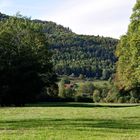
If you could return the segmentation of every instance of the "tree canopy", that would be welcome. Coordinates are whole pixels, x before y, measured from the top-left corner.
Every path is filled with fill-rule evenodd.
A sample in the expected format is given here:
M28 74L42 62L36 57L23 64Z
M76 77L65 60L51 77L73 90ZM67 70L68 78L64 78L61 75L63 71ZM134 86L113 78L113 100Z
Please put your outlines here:
M121 37L119 44L116 51L116 54L118 58L117 67L116 79L116 83L120 90L126 90L124 91L135 90L136 90L137 93L140 89L140 0L137 0L137 1L133 9L133 14L132 12L131 20L130 24L128 28L127 34Z
M6 20L5 19L0 22L0 103L1 105L6 104L4 105L11 104L20 105L32 100L39 94L43 92L46 88L52 85L56 80L56 78L54 78L54 74L52 64L50 61L51 57L51 55L48 50L48 44L45 36L42 32L42 28L41 28L40 24L36 24L30 21L30 20L23 17L11 17ZM53 78L54 81L50 80Z

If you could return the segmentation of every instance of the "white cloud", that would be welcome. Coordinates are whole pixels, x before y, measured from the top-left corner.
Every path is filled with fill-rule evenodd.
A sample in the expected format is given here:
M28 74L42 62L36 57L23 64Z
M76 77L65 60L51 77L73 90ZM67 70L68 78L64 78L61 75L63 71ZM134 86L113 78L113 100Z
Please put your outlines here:
M9 7L12 5L12 0L0 0L0 9L4 8Z
M20 1L16 0L0 0L0 10L6 14L14 14L18 11L21 11L21 14L35 18L46 20L53 21L59 24L61 24L67 27L69 27L75 32L81 34L87 34L109 36L119 38L119 36L123 34L127 31L127 27L129 23L129 18L132 12L132 8L136 0L58 0L43 0L39 2L38 0L29 0L31 1L23 0ZM34 3L31 2L33 1Z
M130 17L135 0L70 0L72 1L67 1L63 3L63 5L54 10L48 15L46 14L47 15L40 17L43 19L54 21L65 26L69 27L75 32L81 34L92 34L97 35L97 34L106 36L110 36L118 38L120 35L125 33L126 32L129 21L129 17Z

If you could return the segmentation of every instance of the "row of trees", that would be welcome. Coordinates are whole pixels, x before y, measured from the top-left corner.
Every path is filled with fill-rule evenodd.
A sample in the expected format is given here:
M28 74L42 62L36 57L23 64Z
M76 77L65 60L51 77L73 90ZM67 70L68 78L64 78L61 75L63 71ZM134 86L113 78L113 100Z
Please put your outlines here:
M139 99L137 95L137 94L130 92L132 93L123 94L113 85L114 84L106 81L95 82L91 81L80 82L78 83L73 83L74 81L71 82L68 78L64 77L66 78L62 78L59 84L59 97L64 101L68 101L85 102L103 103L139 103Z

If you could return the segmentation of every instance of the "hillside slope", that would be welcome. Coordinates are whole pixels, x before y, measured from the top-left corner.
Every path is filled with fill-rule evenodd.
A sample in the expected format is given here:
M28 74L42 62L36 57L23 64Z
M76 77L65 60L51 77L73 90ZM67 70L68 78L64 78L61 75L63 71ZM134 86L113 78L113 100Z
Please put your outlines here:
M49 48L53 53L52 61L55 67L56 73L59 75L68 75L77 76L77 77L81 74L86 76L87 77L92 77L98 79L108 79L114 72L116 59L114 55L115 48L118 42L118 40L116 39L105 37L96 36L80 35L74 33L68 28L66 28L61 25L57 25L56 23L52 22L37 20L32 20L32 21L37 23L41 23L43 27L43 31L46 35L46 37L50 46ZM8 16L0 13L0 19L8 18Z

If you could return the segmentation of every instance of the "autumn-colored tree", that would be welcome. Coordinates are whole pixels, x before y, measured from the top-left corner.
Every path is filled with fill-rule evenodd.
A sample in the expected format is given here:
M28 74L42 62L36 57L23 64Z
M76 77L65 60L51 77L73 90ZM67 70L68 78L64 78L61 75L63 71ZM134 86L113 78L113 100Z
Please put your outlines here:
M139 91L140 87L140 0L137 0L137 1L133 9L133 14L132 12L131 20L130 24L128 28L127 34L121 37L120 41L117 47L116 54L116 55L118 58L117 66L116 79L115 78L116 84L120 90L129 91L134 90L137 92Z

